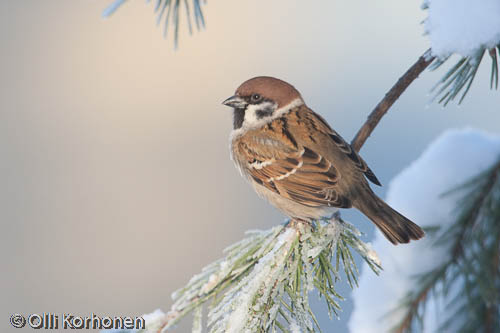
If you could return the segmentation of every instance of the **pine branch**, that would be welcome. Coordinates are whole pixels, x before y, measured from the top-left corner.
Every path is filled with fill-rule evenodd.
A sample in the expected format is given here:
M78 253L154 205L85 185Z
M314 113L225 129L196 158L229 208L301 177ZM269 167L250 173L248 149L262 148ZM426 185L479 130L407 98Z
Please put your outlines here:
M457 104L461 104L471 87L485 53L489 53L492 61L490 80L490 89L498 89L498 64L497 49L500 54L500 44L489 48L483 46L478 48L475 54L471 56L461 56L457 62L430 91L436 91L433 100L439 98L438 103L443 103L444 107L451 101L453 101L463 90L463 92ZM430 69L435 70L450 60L450 56L444 58L437 58ZM424 10L429 10L429 2L425 1L421 7ZM442 22L443 26L447 23Z
M387 112L394 103L417 77L436 59L430 55L430 48L421 56L419 58L396 83L389 91L368 116L367 120L357 133L350 145L358 152L378 124L381 119Z
M340 262L348 280L355 281L357 272L351 250L355 249L378 274L380 268L380 263L374 252L358 239L359 232L351 225L342 221L338 215L333 220L320 222L313 226L309 224L293 221L286 225L279 226L267 231L252 231L250 236L225 250L225 258L214 263L203 269L202 273L192 278L187 286L173 294L175 302L169 313L164 316L156 331L164 331L175 325L181 318L194 309L198 309L193 327L200 327L201 319L199 312L202 305L211 301L208 316L208 325L210 332L245 331L263 332L278 329L286 333L286 326L295 325L305 332L322 331L309 305L308 295L311 290L316 289L325 302L331 316L337 316L340 309L339 301L344 299L334 290L334 283L340 279ZM330 264L335 252L338 259L336 266Z
M500 160L497 165L493 167L489 174L483 180L484 174L477 177L465 184L466 186L470 186L478 182L484 181L484 188L480 191L478 196L472 205L470 212L468 212L459 227L455 242L452 248L452 258L457 259L463 254L464 244L468 235L473 229L476 222L477 224L478 217L484 205L486 200L494 188L500 176ZM445 235L440 241L446 241L449 237Z
M183 2L185 10L189 33L191 35L193 31L192 24L192 19L195 22L197 30L202 30L205 26L205 21L201 6L201 0L192 0L192 6L193 10L191 11L188 0L156 0L154 10L157 15L157 24L159 25L163 20L164 26L163 30L165 39L167 37L168 29L170 25L170 17L173 21L172 25L174 29L174 43L176 48L178 45L180 21L181 1ZM116 0L108 6L102 13L102 17L108 17L115 13L127 0ZM151 0L147 0L148 4Z
M497 291L500 286L500 226L498 222L500 218L500 159L493 167L459 187L444 194L464 192L462 200L458 202L457 209L459 213L457 219L449 229L441 231L441 235L436 235L435 242L436 246L447 247L449 255L448 259L438 267L418 276L416 290L409 293L403 301L402 306L405 310L405 314L400 322L393 330L398 333L411 332L413 327L419 323L423 325L421 321L429 295L433 292L446 298L453 286L462 285L466 293L461 292L448 302L450 308L457 308L454 315L444 322L441 329L446 331L453 322L454 331L478 331L493 332L493 328L500 327L500 296ZM456 318L463 318L461 322Z
M330 316L337 316L340 309L339 301L344 299L334 290L334 283L340 279L340 262L347 279L356 279L357 270L351 252L351 248L355 249L378 274L381 268L379 260L374 252L358 239L359 231L336 215L332 220L321 221L314 225L293 221L266 231L252 231L247 238L225 249L225 257L203 269L199 275L193 277L187 285L173 294L175 302L169 312L165 314L160 311L148 316L145 332L164 332L175 325L189 312L194 311L193 332L201 332L202 322L202 307L210 301L207 326L210 332L236 332L247 331L258 332L277 331L288 332L287 325L291 329L298 328L303 332L312 332L321 331L319 324L309 305L308 295L311 290L316 289L325 302ZM336 252L338 265L333 266L330 261Z
M462 92L458 104L461 104L471 87L485 53L489 53L491 60L490 89L498 90L498 83L499 71L497 49L500 54L500 44L490 49L480 48L475 55L466 57L461 57L457 62L436 84L430 91L435 93L433 99L439 98L438 103L442 103L445 106L452 101ZM451 58L449 57L442 59L437 58L429 70L435 70L439 68Z

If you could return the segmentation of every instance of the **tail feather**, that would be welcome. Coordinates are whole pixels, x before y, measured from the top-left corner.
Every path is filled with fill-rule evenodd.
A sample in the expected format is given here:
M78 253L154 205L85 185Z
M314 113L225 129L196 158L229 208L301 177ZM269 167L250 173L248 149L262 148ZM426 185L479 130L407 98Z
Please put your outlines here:
M356 201L353 205L369 218L380 230L390 242L396 245L400 243L408 243L412 240L417 240L421 238L425 235L422 229L417 225L392 208L370 190L370 197Z

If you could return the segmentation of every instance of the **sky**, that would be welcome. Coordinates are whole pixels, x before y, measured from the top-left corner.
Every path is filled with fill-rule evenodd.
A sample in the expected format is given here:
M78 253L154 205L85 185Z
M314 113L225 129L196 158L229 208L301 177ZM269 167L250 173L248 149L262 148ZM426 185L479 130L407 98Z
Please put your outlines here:
M171 38L165 40L155 22L152 5L130 0L108 20L100 16L110 0L66 1L62 0L0 1L0 160L0 239L1 331L13 331L6 320L13 313L71 312L77 314L138 315L171 306L170 295L202 267L220 257L224 248L242 238L246 229L269 228L285 220L279 212L258 197L238 173L229 158L228 139L232 124L230 109L220 104L245 80L258 75L272 75L294 84L310 107L322 115L346 140L350 140L384 94L429 46L421 22L425 17L418 1L330 1L315 5L302 1L212 1L203 6L207 23L206 30L189 36L182 17L179 48L175 51ZM429 90L445 72L424 72L395 104L360 152L383 185L419 156L429 143L446 129L470 126L497 134L500 130L499 93L489 90L489 59L485 59L468 97L460 107L452 103L445 108L430 101ZM322 313L319 318L326 330L344 330L353 305L346 300L340 321L331 321ZM360 213L349 211L342 215L368 234L365 239L370 240L375 229ZM191 324L187 319L175 332L187 332ZM340 289L349 299L347 286ZM384 196L385 186L376 191Z

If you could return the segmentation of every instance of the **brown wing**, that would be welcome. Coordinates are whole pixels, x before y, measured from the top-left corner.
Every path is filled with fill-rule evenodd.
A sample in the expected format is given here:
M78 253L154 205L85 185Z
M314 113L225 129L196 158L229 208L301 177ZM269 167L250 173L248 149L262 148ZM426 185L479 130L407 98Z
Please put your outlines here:
M334 165L314 150L305 146L299 146L291 133L289 133L284 119L274 120L270 127L263 131L251 132L238 142L237 147L241 161L239 162L253 180L259 184L284 197L308 206L328 206L346 208L352 207L349 199L339 194L337 185L340 175Z
M331 134L330 132L330 136L336 144L350 159L359 170L364 173L367 179L376 185L381 186L381 184L373 172L367 165L366 163L346 141L336 132L333 129Z
M369 180L376 185L381 186L381 184L375 175L366 163L348 143L334 130L333 130L323 118L305 106L304 106L293 111L292 114L300 121L304 122L308 126L317 131L321 131L327 134L339 149L341 151L353 162L354 166L360 170L366 177Z

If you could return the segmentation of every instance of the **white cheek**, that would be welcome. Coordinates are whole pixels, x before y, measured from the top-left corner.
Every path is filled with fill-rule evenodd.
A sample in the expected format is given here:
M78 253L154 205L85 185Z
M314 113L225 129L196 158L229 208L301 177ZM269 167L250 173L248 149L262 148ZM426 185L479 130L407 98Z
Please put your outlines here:
M257 127L262 125L268 122L272 117L257 118L257 111L262 110L268 108L276 109L276 105L270 102L266 102L258 105L248 105L247 109L246 109L244 118L243 127L250 128Z
M255 105L249 105L245 111L244 122L245 125L251 125L257 122L258 121L256 113L258 109Z

